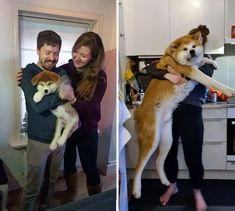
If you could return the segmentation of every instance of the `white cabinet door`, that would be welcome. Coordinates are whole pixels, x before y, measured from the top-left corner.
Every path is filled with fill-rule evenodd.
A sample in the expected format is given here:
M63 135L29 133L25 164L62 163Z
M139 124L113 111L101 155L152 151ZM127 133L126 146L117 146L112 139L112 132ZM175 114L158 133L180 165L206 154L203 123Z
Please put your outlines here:
M169 43L169 5L168 0L123 0L124 25L125 31L126 53L127 56L142 55L161 55L164 53L165 49Z
M170 37L171 41L178 37L188 33L191 29L195 28L199 25L205 25L209 28L210 32L206 46L206 53L220 53L220 54L224 53L224 0L170 0Z
M235 5L235 1L233 0L225 0L225 42L228 43L235 42L235 38L231 39L231 26L234 25L235 25L235 11L234 13Z

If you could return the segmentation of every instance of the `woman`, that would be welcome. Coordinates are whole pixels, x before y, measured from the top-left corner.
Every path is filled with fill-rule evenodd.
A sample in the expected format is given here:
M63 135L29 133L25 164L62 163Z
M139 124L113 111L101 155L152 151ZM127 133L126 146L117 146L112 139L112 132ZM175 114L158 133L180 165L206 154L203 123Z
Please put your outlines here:
M77 172L76 164L77 156L76 149L78 152L83 170L86 175L86 180L88 192L89 195L95 194L101 192L102 185L96 164L98 147L98 123L101 117L100 104L106 90L107 82L106 74L102 68L105 56L103 43L99 35L93 32L86 32L79 37L72 48L72 58L65 64L60 67L66 71L71 80L74 91L65 93L61 93L61 97L70 101L78 112L81 124L80 128L75 131L67 141L64 156L64 173L68 190L71 194L76 193L78 184L76 170Z
M160 198L160 202L162 205L166 205L172 196L178 192L178 188L176 183L178 170L177 154L178 150L178 142L179 136L181 139L184 153L185 161L189 170L189 174L191 182L192 182L195 205L197 211L205 211L207 206L205 201L201 192L201 188L204 172L202 160L202 155L203 137L204 129L202 115L202 105L205 101L206 87L200 84L198 84L190 94L179 105L176 109L173 114L173 141L172 146L168 155L165 162L165 171L170 183L166 191ZM156 70L154 65L150 65L147 70L150 74L159 79L166 79L175 84L179 84L183 83L185 79L184 79L179 75L177 75L171 67L168 67L168 71ZM200 31L202 35L203 41L203 46L207 41L207 36L209 33L209 29L205 25L201 25L196 28L190 31L189 34L193 34ZM199 68L204 73L212 77L214 67L208 64L206 64Z

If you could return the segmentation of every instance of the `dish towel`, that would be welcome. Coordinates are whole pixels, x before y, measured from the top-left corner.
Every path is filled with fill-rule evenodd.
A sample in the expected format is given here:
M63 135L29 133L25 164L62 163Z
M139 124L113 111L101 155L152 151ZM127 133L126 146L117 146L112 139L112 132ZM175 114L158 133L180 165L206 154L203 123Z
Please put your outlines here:
M131 135L127 129L125 128L123 124L132 116L126 106L124 101L119 99L119 162L120 180L120 199L119 210L122 211L128 211L128 203L127 184L126 164L125 153L125 147L126 143L130 140L131 136Z

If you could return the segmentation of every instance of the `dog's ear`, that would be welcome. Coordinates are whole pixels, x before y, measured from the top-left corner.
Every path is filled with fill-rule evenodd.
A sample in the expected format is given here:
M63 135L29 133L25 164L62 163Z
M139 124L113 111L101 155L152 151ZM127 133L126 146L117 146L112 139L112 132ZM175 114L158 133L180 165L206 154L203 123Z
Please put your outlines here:
M178 46L178 42L176 41L175 41L171 43L169 47L168 45L168 48L166 50L166 54L173 56L176 51L176 50Z
M39 74L35 75L31 80L31 82L33 86L37 85L40 80L41 76L40 72Z
M49 73L51 78L52 79L54 80L52 81L59 82L60 80L60 75L59 75L55 73L50 71Z
M201 32L200 31L196 33L192 35L191 35L193 39L197 40L201 45L203 42L203 40Z

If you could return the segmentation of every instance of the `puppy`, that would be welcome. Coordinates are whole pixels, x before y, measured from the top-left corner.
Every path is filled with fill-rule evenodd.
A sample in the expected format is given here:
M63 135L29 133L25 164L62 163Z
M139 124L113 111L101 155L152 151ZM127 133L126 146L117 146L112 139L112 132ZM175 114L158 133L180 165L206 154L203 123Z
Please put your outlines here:
M56 127L54 137L49 147L52 151L56 149L58 145L60 146L64 145L64 144L68 138L75 124L78 123L79 119L78 113L76 111L68 101L67 103L60 105L55 109L52 110L52 112L57 118ZM63 76L61 77L57 74L51 71L48 71L44 70L39 73L33 77L31 81L34 86L37 85L37 90L38 90L34 95L33 100L37 103L39 103L45 95L48 95L57 91L58 91L64 87L70 85L70 81L68 77L67 76ZM63 127L64 129L62 133L62 131Z
M203 57L203 50L201 33L200 32L193 35L186 35L172 42L166 50L165 54L157 64L157 69L167 69L168 64L177 72L186 77L192 79L181 85L175 85L166 80L161 80L155 79L151 81L145 93L142 104L135 110L134 117L136 122L137 136L139 144L139 152L138 161L134 173L134 177L132 193L136 199L141 197L141 177L145 166L151 156L158 147L158 152L156 162L156 167L161 183L168 186L169 182L164 171L164 162L172 143L172 113L177 106L194 88L197 83L198 82L209 88L212 87L230 97L230 96L235 95L235 90L227 87L201 72L198 68L205 63L210 63L217 67L216 63L212 60Z

